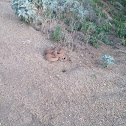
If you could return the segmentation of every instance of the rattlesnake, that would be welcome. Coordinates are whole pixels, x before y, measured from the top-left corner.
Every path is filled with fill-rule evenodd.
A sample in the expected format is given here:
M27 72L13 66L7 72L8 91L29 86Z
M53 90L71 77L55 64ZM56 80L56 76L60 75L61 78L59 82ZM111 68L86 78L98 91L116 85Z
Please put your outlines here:
M46 60L51 61L58 61L59 59L63 61L66 61L67 60L67 56L64 55L64 53L63 49L62 49L59 47L50 47L48 48L47 48L45 52L45 56Z

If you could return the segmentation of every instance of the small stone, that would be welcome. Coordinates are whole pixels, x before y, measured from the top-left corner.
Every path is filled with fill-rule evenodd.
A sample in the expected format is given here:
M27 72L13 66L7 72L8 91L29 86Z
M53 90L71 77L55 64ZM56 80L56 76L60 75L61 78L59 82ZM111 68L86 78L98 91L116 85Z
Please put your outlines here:
M81 54L81 58L82 57L85 55Z
M25 40L21 42L24 44L28 44L32 42L29 40Z
M67 71L65 70L64 68L62 71L63 73Z

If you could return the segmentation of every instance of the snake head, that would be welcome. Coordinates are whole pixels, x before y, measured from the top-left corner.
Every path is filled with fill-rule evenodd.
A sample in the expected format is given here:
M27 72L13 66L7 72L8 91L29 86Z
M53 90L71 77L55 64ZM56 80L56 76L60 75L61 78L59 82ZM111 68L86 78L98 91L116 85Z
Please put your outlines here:
M62 61L67 61L68 57L67 59L67 56L66 56L59 57L59 60Z

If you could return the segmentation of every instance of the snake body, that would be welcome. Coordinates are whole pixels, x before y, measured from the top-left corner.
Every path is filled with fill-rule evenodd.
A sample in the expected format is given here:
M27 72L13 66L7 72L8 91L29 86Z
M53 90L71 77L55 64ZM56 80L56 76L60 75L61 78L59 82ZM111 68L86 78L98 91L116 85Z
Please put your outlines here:
M51 47L47 48L45 52L45 56L46 60L51 61L58 61L59 59L65 61L67 60L67 56L64 55L64 53L63 49L62 49L58 47Z

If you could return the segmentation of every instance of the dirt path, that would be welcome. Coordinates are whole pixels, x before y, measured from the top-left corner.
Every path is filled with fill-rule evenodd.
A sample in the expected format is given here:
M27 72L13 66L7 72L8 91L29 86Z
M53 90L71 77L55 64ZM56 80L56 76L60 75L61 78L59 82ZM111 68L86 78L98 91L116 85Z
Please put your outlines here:
M60 62L50 63L44 59L43 54L46 47L50 46L51 43L39 32L36 31L31 27L19 21L19 19L15 16L13 11L10 7L8 2L4 1L0 1L0 126L125 126L126 122L126 54L121 53L116 49L112 49L107 46L101 48L96 52L98 52L97 56L101 56L107 51L115 57L116 63L113 67L108 69L104 69L100 66L93 65L89 67L85 65L79 65L78 61L74 62L76 57L79 55L74 52L69 52L72 57L73 63L67 62ZM62 72L65 68L66 72Z

